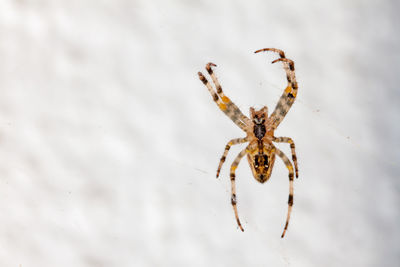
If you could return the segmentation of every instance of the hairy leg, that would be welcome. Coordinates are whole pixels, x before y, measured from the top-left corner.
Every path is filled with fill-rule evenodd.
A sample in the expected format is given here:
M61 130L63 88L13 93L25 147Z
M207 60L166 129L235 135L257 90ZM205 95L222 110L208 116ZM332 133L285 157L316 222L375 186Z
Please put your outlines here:
M240 120L244 123L248 125L249 125L250 121L250 119L242 113L238 107L224 94L221 86L217 78L212 69L212 67L216 67L217 66L213 63L209 63L205 66L207 71L211 77L216 88L216 91L218 95L221 99L228 107L230 111L230 115L227 116L232 117L239 117Z
M288 143L290 144L291 151L293 163L294 163L295 171L296 178L298 178L298 168L297 157L295 151L295 146L294 142L291 138L287 137L273 137L273 141L275 142Z
M226 146L222 157L221 157L217 171L216 177L218 178L220 173L221 168L223 164L224 163L229 150L232 145L234 145L244 143L248 141L246 136L246 138L241 138L233 139L228 142Z
M215 92L212 86L201 72L198 72L199 78L206 86L211 95L218 106L235 124L239 126L242 130L247 131L247 125L249 125L250 121L240 110L228 97L223 94L222 89L211 67L216 65L212 63L208 63L206 66L206 70L210 75L217 89L217 92Z
M281 62L283 63L283 66L286 73L288 84L281 97L278 102L278 103L270 117L271 125L275 130L284 118L296 99L298 89L297 80L296 82L294 63L292 60L286 58L284 52L281 50L273 48L265 48L255 51L255 53L266 51L272 51L278 53L280 56L280 58L273 61L272 63Z
M293 182L294 177L293 167L291 163L284 153L278 149L276 147L276 153L283 161L287 168L289 172L289 191L288 206L288 210L287 217L284 229L282 234L281 237L282 238L284 237L287 230L290 219L291 212L293 204L293 195L294 197Z
M245 148L238 154L231 166L230 172L231 186L231 203L233 207L235 215L236 220L238 225L242 232L244 230L240 222L237 209L236 187L235 182L235 171L240 161L247 152L247 148Z

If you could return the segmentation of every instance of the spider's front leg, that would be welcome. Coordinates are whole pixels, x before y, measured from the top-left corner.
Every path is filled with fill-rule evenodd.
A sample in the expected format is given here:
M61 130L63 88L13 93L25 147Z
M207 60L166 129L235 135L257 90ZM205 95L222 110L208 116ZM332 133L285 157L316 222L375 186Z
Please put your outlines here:
M248 141L246 136L246 138L241 138L233 139L228 142L226 146L222 157L221 157L217 171L216 177L218 178L220 173L221 168L223 164L225 161L227 155L231 146L234 145L244 143Z
M270 117L272 124L272 128L275 130L282 121L293 104L297 96L298 86L295 75L295 69L293 61L285 57L285 53L281 50L273 48L266 48L255 51L255 53L266 51L270 51L278 53L280 57L271 63L282 62L286 75L288 84L281 97L278 102L278 103Z
M222 88L211 67L217 66L213 63L209 63L205 66L207 71L211 77L216 88L216 93L212 86L201 72L198 72L199 78L207 88L212 96L214 101L223 112L237 125L243 130L246 131L248 126L251 122L249 118L245 116L235 104L223 93Z
M236 187L235 182L235 171L240 161L247 153L247 147L241 151L237 156L231 166L230 172L231 186L231 204L232 204L237 222L238 225L242 232L244 230L240 222L237 209Z
M273 137L273 141L276 142L289 143L290 145L291 150L292 158L294 164L295 170L296 178L298 178L298 167L297 158L295 150L295 146L294 142L291 138L287 137Z
M287 230L290 218L292 208L293 204L293 199L294 193L293 186L294 174L293 167L290 161L283 152L276 148L276 152L278 156L282 159L287 168L289 172L289 189L288 206L288 210L287 217L284 229L282 234L281 237L282 238L284 237Z

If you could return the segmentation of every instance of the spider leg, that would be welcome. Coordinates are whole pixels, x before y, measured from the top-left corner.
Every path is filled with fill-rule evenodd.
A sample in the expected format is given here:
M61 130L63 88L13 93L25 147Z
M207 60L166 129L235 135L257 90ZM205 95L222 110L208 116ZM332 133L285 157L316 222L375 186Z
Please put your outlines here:
M278 53L281 57L271 63L281 62L283 63L283 67L286 73L288 84L278 103L270 117L273 129L276 129L286 115L290 108L293 104L296 98L298 89L297 80L296 82L294 63L292 60L286 58L284 52L281 50L273 48L266 48L255 51L255 53L266 51L272 51Z
M276 152L278 156L282 159L286 166L289 172L289 191L288 206L288 210L286 222L281 238L283 238L285 235L286 231L288 227L289 222L292 208L293 204L293 197L294 193L293 186L293 175L294 177L293 167L291 163L284 153L277 148L276 147Z
M287 137L273 137L272 141L273 140L275 142L289 143L290 145L291 150L292 158L294 164L295 170L296 178L298 178L298 167L297 158L295 150L295 146L294 142L291 138Z
M233 207L235 215L236 220L238 225L242 232L244 230L240 222L236 205L237 203L236 194L235 175L235 171L240 161L247 152L247 147L241 151L237 156L231 166L230 172L231 188L232 193L231 194L231 203Z
M222 157L221 157L217 171L216 177L218 178L219 176L220 171L222 166L225 161L226 157L231 146L234 145L244 143L248 141L247 137L245 138L239 138L230 140L226 146Z
M248 125L251 122L249 118L243 114L237 106L224 94L221 86L217 78L212 69L212 67L216 67L217 66L213 63L209 63L205 66L207 71L211 77L216 87L217 94L219 95L223 102L230 106L230 107L235 115L240 117L240 118L244 123Z
M275 52L279 54L281 58L285 58L285 54L282 50L274 48L263 48L265 49L260 49L254 52L255 53L263 52L267 51L271 51Z
M213 99L221 110L237 125L243 130L246 131L246 125L250 125L250 119L248 119L232 101L228 97L224 95L221 87L216 77L211 68L211 66L217 66L211 62L206 65L206 70L210 75L217 89L217 94L211 85L201 72L198 72L199 78L206 86L213 98Z

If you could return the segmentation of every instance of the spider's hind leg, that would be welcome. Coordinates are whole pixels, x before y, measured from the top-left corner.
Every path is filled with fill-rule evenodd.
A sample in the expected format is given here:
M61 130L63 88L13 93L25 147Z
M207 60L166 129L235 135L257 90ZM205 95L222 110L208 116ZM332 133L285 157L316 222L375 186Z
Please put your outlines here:
M244 230L240 222L237 209L236 187L235 182L235 171L240 161L247 153L247 147L241 151L237 156L231 166L230 172L231 188L232 193L231 194L231 203L233 207L235 215L236 220L238 225L242 232Z
M290 219L291 211L292 211L293 201L294 192L293 187L293 182L294 176L293 167L289 160L285 155L283 152L276 148L276 152L281 159L282 159L286 166L289 172L289 189L288 206L288 210L287 217L284 229L282 234L281 237L282 238L284 237L287 230Z
M227 155L231 146L234 145L244 143L248 141L246 136L246 138L241 138L233 139L228 142L226 146L222 157L221 157L217 171L216 177L218 178L219 176L220 171L222 166L225 161Z
M288 143L290 144L291 151L293 163L294 163L295 171L296 178L298 178L298 167L297 158L295 150L295 146L294 142L291 138L287 137L273 137L273 141L275 142L279 142Z

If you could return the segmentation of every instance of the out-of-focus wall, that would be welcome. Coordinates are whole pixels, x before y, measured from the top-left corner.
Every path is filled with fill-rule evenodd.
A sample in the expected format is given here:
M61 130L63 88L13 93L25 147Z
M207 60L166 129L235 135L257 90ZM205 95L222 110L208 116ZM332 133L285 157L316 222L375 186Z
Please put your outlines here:
M394 1L144 1L12 1L4 0L0 5L0 266L334 266L395 266L400 264L399 196L400 130L397 117L400 113L399 68L398 2ZM295 181L294 207L287 236L280 239L287 212L288 180L285 165L277 159L271 180L261 186L253 179L245 158L237 170L237 193L239 214L245 229L244 234L237 228L230 202L229 164L244 146L232 148L218 180L214 178L217 165L228 140L245 136L217 107L196 74L210 61L217 64L215 71L226 94L247 114L250 106L260 108L267 104L271 113L287 83L281 64L269 64L278 57L272 53L254 54L255 50L265 47L282 48L295 63L299 90L298 98L275 135L292 137L296 144L300 175ZM279 144L280 148L290 157L289 145Z

